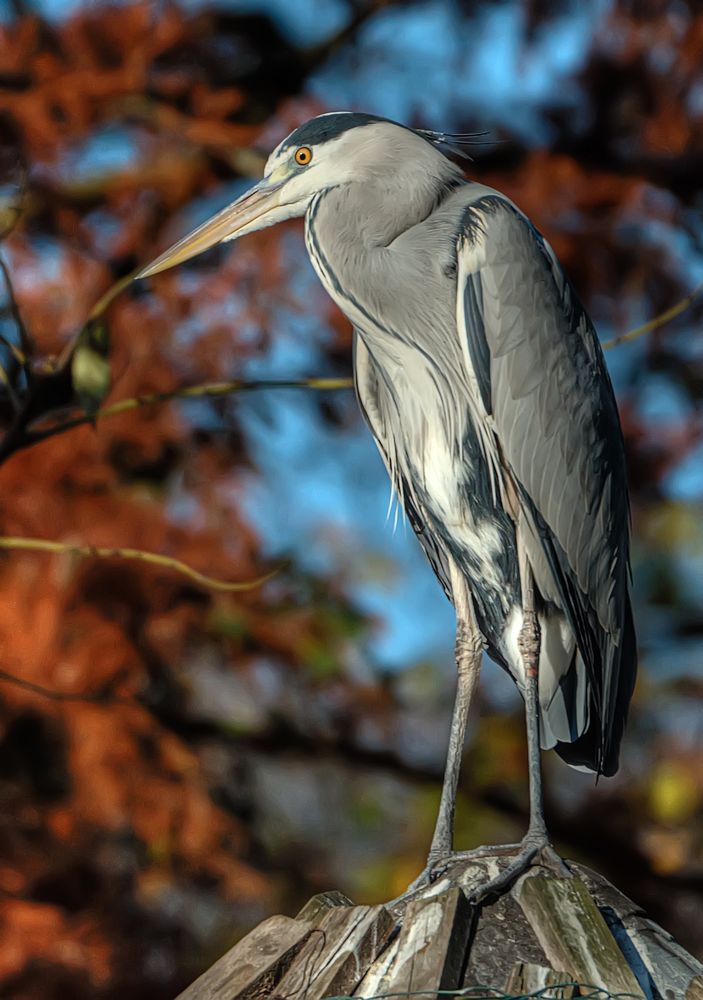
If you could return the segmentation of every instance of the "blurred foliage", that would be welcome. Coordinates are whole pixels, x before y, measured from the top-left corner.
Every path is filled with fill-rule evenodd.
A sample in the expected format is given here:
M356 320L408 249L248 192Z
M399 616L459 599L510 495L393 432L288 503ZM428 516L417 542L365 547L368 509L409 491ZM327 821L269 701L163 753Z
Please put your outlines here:
M72 387L80 405L87 414L94 416L110 389L109 332L107 325L99 322L86 324L79 336L71 357L71 375Z
M394 115L400 90L416 123L468 132L488 127L497 141L478 147L469 173L514 197L549 237L605 335L617 334L663 311L692 290L703 273L703 16L693 2L596 5L566 79L529 89L529 72L547 44L562 62L571 3L335 2L301 6L319 19L336 10L323 38L306 39L265 14L179 3L92 4L67 15L13 0L0 23L0 218L8 280L0 284L0 364L6 376L0 419L10 437L20 423L76 416L105 403L245 374L273 349L287 323L300 335L301 317L313 314L323 334L313 375L346 376L351 331L324 295L296 289L300 226L265 232L103 303L99 326L93 308L109 288L238 191L262 165L259 152L341 93L354 103L365 71L375 71L368 109ZM77 561L66 554L2 553L0 564L0 996L19 998L170 998L237 937L273 910L293 911L311 893L336 885L363 901L397 894L422 865L434 822L453 686L446 656L396 672L378 669L369 651L380 624L351 597L342 545L340 559L313 570L294 552L288 569L257 592L215 595L152 565ZM703 696L703 423L703 346L700 302L666 328L609 354L620 397L633 489L635 581L643 665L619 777L598 785L545 756L549 822L559 846L612 878L692 949L703 955L703 756L700 721ZM168 555L218 579L254 579L268 559L266 540L252 524L246 490L264 474L231 399L214 397L131 410L54 436L7 458L0 470L0 533L44 537L74 545L137 547ZM499 680L483 689L467 753L457 817L459 847L518 838L527 820L523 721L512 691ZM520 15L512 91L493 104L469 95L451 106L427 84L413 97L396 62L404 26L447 13L465 65L446 60L457 94L500 39L483 29L513 11ZM326 392L315 394L314 419L341 436L357 427L351 409ZM404 58L422 83L422 52L408 42ZM366 560L379 581L392 583L384 557Z

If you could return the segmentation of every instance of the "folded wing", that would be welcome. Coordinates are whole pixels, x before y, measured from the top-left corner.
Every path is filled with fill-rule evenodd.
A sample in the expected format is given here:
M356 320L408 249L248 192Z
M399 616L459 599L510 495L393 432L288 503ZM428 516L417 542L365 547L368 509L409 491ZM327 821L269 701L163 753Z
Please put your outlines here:
M514 480L529 529L526 545L535 580L542 598L561 609L572 629L588 675L591 725L579 740L556 747L565 759L609 775L617 769L618 750L636 673L636 651L629 596L629 513L623 440L613 391L596 333L547 242L510 202L496 194L483 197L465 207L458 239L458 319L480 416L494 437L500 459Z

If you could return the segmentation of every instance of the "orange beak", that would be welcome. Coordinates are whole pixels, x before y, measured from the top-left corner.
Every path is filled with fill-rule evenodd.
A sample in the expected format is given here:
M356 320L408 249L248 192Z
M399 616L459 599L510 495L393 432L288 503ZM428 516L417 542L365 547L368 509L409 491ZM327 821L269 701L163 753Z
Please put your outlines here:
M280 205L279 194L283 181L273 183L265 178L241 197L208 220L173 245L137 274L135 280L152 276L188 260L217 244L263 227L267 216Z

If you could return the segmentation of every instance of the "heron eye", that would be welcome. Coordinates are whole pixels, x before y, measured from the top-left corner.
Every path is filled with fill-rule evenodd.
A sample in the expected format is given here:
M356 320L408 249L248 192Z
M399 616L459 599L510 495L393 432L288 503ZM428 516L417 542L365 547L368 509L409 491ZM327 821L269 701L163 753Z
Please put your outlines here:
M310 163L312 158L312 150L308 147L304 146L297 149L295 153L295 160L298 165L304 166Z

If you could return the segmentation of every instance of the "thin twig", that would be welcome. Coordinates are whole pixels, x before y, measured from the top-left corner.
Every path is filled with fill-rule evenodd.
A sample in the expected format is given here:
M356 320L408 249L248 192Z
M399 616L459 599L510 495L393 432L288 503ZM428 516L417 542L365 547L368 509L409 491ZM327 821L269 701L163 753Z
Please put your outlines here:
M24 367L26 360L18 347L7 337L0 331L0 343L6 347L16 362L22 367ZM0 268L2 265L0 261Z
M60 369L69 362L81 335L88 325L103 315L112 302L124 289L130 285L141 268L135 268L128 274L124 276L108 288L106 292L100 297L91 310L85 322L81 328L66 344L55 366Z
M603 349L608 349L633 340L666 324L686 310L703 292L703 282L701 282L692 292L669 309L643 324L602 344Z
M16 346L8 343L15 358L22 367L26 369L28 357L32 354L32 342L24 323L14 293L14 289L8 268L0 255L0 268L4 278L9 304L10 314L18 330L22 347L22 351Z
M226 382L206 383L161 393L147 394L117 402L99 410L96 418L112 416L141 407L181 398L219 397L238 392L272 389L294 389L307 388L320 391L327 390L334 390L353 387L353 379L349 377L314 377L305 379L273 380L234 380Z
M222 592L237 592L248 591L261 586L279 573L282 566L252 581L238 582L222 581L202 574L180 560L160 554L131 548L115 548L101 547L84 544L74 544L36 538L4 536L0 536L0 548L10 550L21 550L68 554L83 558L116 558L143 562L165 568L188 578L204 588Z
M109 686L115 683L115 677L106 683L102 688L96 691L82 692L67 692L37 684L4 670L0 669L0 681L13 684L32 693L40 695L50 700L61 702L75 701L102 704L112 704L116 703L133 704L135 699L120 696L109 693Z
M89 313L87 323L98 318L103 314L114 299L132 282L136 275L141 269L141 267L137 267L128 274L113 284L100 298Z
M9 209L10 219L0 230L0 241L4 240L6 237L12 233L21 215L23 201L27 190L28 172L26 164L20 161L19 170L19 180L14 197L5 200L10 202Z
M8 269L4 261L0 255L0 271L3 275L10 313L19 337L21 348L0 332L0 341L8 350L11 356L24 374L28 384L31 382L31 373L28 366L28 355L31 350L31 341L24 325L14 293L14 290ZM18 415L21 408L21 402L14 385L10 371L3 366L0 366L0 378L7 392L14 414Z
M320 44L313 46L302 52L302 55L310 71L327 60L344 45L348 45L355 37L367 21L385 8L393 5L395 0L372 0L372 2L363 4L352 10L352 18L339 31Z
M11 382L9 374L5 368L0 363L0 379L8 395L12 409L16 415L19 411L21 406L19 398ZM0 336L0 341L5 342L4 338Z
M62 421L50 427L28 432L16 450L36 444L60 433L89 423L93 424L104 418L114 416L143 407L179 399L211 397L212 398L223 397L234 393L272 389L313 389L319 391L352 388L354 383L351 377L337 378L314 377L307 379L279 380L234 380L227 382L205 383L160 393L146 394L121 400L100 409L92 416L85 414Z
M32 341L24 324L14 293L14 289L8 268L4 260L0 255L0 266L4 279L12 318L18 330L22 350L3 338L15 358L24 370L29 382L31 379L31 373L28 368L27 362L32 353ZM22 203L26 193L28 172L25 163L20 163L20 178L15 200L17 208L13 208L12 217L0 232L0 242L12 233L21 215Z

